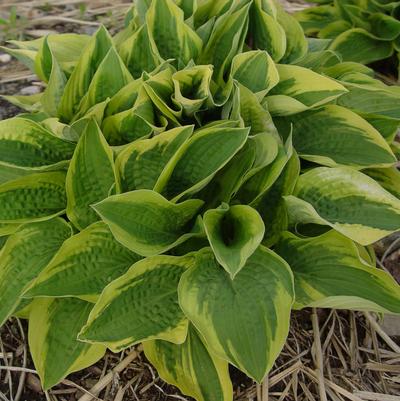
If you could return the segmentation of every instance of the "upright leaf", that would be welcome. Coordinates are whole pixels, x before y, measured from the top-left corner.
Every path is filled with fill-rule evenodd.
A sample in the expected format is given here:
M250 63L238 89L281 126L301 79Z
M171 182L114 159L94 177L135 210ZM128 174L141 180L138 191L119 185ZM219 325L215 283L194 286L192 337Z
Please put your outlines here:
M96 122L92 119L88 124L77 145L69 167L66 180L67 202L67 213L68 217L80 230L99 219L96 213L91 209L91 205L104 199L108 196L111 189L115 183L115 179L113 159L113 154L102 134Z
M154 41L150 41L148 26L149 25L145 24L140 27L122 43L119 49L120 54L127 67L134 78L139 78L144 71L149 73L155 69L160 64L162 60L155 45Z
M277 10L275 4L269 0L254 0L251 10L251 20L250 29L251 29L255 47L259 49L266 50L271 56L274 61L278 62L284 55L286 51L286 36L283 28L276 19Z
M208 210L204 215L203 220L206 234L216 258L219 263L230 275L233 280L236 275L245 265L248 259L258 247L263 239L265 228L262 219L256 210L249 206L245 205L235 205L230 207L224 203L220 208Z
M231 72L232 78L236 79L241 84L246 87L261 98L279 83L279 75L274 62L266 51L254 50L238 54L233 58Z
M47 86L43 93L43 95L40 100L44 110L49 116L56 117L58 116L58 109L65 87L67 80L66 76L60 65L58 61L51 50L46 39L43 46L48 46L49 57L51 57L51 68L49 73L49 77Z
M185 66L191 59L195 59L199 53L202 46L202 41L198 36L184 21L184 15L182 10L175 4L173 0L153 0L146 15L146 20L150 33L149 37L150 41L154 41L159 53L163 59L168 59L173 58L177 60L179 66Z
M247 31L248 23L248 18L249 8L251 3L245 0L237 9L233 6L224 14L217 18L209 38L203 49L201 54L198 60L198 64L212 64L214 67L214 74L215 80L219 83L223 82L225 72L227 71L234 56L242 51L242 49Z
M113 96L122 88L131 82L133 79L114 47L112 46L99 65L94 75L86 92L79 105L79 111L75 119L84 116L89 109L95 105ZM109 79L111 75L113 79Z
M123 192L139 189L153 189L158 179L166 165L171 158L179 148L192 134L193 130L193 126L187 126L169 130L162 133L149 139L138 140L133 142L124 148L118 156L116 160L116 168L119 178L119 184Z
M173 74L172 78L174 85L174 101L180 105L187 116L193 117L194 113L213 104L213 102L210 85L213 72L213 68L210 64L206 66L195 66L184 69Z
M78 108L80 102L88 90L90 83L98 67L112 46L112 39L104 27L100 27L94 36L90 40L82 52L82 54L67 83L60 103L59 110L60 117L68 123L73 117Z
M154 190L161 193L168 198L178 199L184 195L194 193L202 188L210 181L217 171L223 167L237 152L244 144L247 138L249 130L248 128L218 128L210 127L194 133L191 139L184 144L175 154L162 173L155 186Z
M258 211L264 222L266 228L262 244L271 247L279 238L283 231L287 230L288 226L288 215L284 197L292 194L298 177L300 172L300 161L295 151L289 159L283 169L278 178L268 190L251 205Z

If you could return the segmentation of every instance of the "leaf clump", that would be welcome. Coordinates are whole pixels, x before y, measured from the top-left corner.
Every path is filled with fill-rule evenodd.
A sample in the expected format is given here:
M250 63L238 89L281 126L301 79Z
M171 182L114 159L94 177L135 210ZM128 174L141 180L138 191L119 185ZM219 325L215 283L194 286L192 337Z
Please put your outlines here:
M108 348L115 351L143 342L145 353L163 378L199 401L231 401L232 389L228 368L230 363L259 382L266 376L283 346L288 332L291 309L310 307L348 308L400 314L400 286L386 273L377 269L370 244L400 229L400 206L395 135L400 123L400 92L374 78L373 71L360 64L345 61L321 39L307 40L298 22L271 0L138 0L127 16L125 28L112 38L102 26L93 36L60 34L29 42L15 42L10 52L31 67L48 84L42 94L31 97L6 97L27 111L19 116L0 122L0 235L6 238L0 259L0 322L13 315L29 318L29 340L34 362L46 390L61 381L67 374L93 364Z

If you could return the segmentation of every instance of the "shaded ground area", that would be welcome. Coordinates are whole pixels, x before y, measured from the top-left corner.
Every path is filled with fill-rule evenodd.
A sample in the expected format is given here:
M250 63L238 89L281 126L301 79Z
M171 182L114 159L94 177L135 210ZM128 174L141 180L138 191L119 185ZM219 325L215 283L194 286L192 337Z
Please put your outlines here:
M400 391L400 344L398 320L387 320L378 323L374 315L358 312L318 310L307 310L293 313L289 338L269 377L259 386L235 369L231 370L235 393L234 401L323 401L327 400L338 401L399 401ZM174 399L189 400L175 388L164 383L138 349L127 350L119 354L109 353L97 364L80 372L75 373L47 393L43 393L28 351L26 322L12 319L0 329L0 399L6 401L88 401L92 399L100 401L161 401ZM122 23L129 1L120 0L108 1L89 0L84 7L81 0L25 1L14 2L6 0L0 1L0 18L7 18L11 23L5 28L0 25L0 42L9 39L21 39L21 35L33 38L45 33L69 31L91 33L101 22L111 29L117 29ZM36 77L15 61L3 58L0 52L0 94L28 94L43 89ZM376 249L380 266L388 271L400 282L400 235L395 235L377 244ZM0 98L0 120L15 115L20 110ZM304 6L300 0L292 2L281 1L292 9L298 9ZM12 14L17 5L15 22Z

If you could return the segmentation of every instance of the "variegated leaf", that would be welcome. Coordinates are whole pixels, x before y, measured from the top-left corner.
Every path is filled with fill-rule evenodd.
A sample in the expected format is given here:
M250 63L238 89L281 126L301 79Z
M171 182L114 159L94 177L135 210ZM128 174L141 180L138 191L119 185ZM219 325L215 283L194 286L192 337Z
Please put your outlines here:
M38 298L31 304L29 315L29 330L28 337L30 350L35 367L39 375L44 390L47 390L60 382L70 373L81 370L92 365L102 358L106 350L104 346L87 344L77 341L77 335L80 329L85 322L93 305L85 301L72 298Z
M184 343L187 334L188 322L179 306L177 288L182 273L193 264L193 256L176 257L172 256L153 256L138 262L125 274L106 287L90 314L87 324L83 328L79 335L79 339L93 343L103 343L113 350L119 350L142 341L154 339L161 339L178 344Z
M9 236L4 246L0 252L0 327L5 321L12 314L19 304L23 293L26 289L37 277L40 273L47 265L62 244L72 233L71 227L63 220L58 218L47 221L27 224L22 226Z
M400 313L400 287L389 274L367 263L361 258L359 249L352 241L331 229L327 234L312 238L300 238L287 232L275 248L276 252L282 256L289 264L294 274L295 282L296 308L308 307L326 307L340 309L350 309L374 311L379 312Z
M196 253L196 264L183 274L179 287L179 302L185 314L203 336L207 345L213 353L228 361L260 383L273 364L285 342L289 327L290 311L294 296L292 274L287 264L273 252L264 247L260 246L233 280L217 262L211 250L205 249Z
M93 206L96 211L108 225L116 239L126 247L139 254L145 256L157 255L170 249L191 237L197 235L195 224L196 217L204 202L197 199L191 199L178 204L172 203L156 192L143 189L112 196Z

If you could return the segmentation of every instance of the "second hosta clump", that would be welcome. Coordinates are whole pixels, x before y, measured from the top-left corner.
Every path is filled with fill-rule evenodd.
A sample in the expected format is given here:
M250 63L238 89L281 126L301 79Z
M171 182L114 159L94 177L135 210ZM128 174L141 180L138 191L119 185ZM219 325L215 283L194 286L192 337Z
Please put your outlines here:
M28 97L8 96L8 100L28 110L25 114L0 122L0 232L4 240L0 256L0 324L13 315L29 318L30 351L45 389L52 387L70 373L95 363L108 348L115 352L138 343L164 379L200 401L227 401L233 399L228 367L230 363L258 382L268 373L286 340L291 310L308 306L359 309L400 314L400 288L388 274L376 268L371 244L400 228L399 172L395 169L397 148L394 138L400 122L400 92L374 79L371 71L362 65L343 62L319 40L306 40L298 23L271 1L188 1L156 0L138 2L128 15L126 28L113 38L101 27L93 37L82 35L50 35L45 39L16 43L8 51L30 66L48 84L42 94Z

